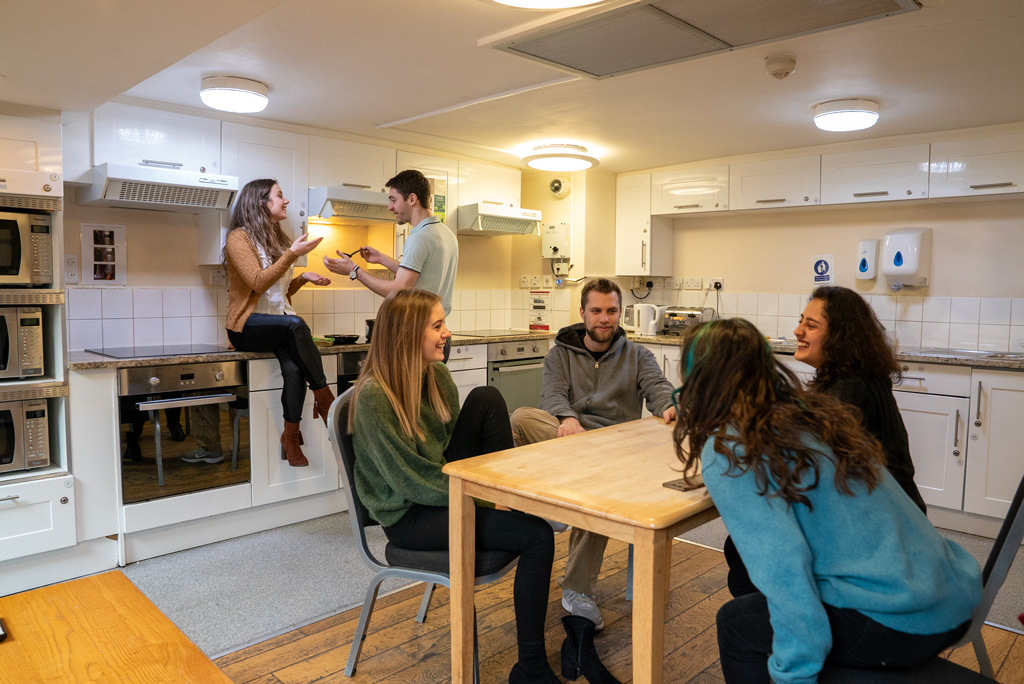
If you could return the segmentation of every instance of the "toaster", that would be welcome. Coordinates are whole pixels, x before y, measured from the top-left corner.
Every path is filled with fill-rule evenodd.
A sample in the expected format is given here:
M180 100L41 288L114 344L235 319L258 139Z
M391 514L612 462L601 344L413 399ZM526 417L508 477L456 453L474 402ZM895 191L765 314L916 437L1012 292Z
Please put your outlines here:
M710 307L696 308L686 307L667 307L662 315L661 334L675 334L680 335L689 327L710 320L714 317L715 310Z

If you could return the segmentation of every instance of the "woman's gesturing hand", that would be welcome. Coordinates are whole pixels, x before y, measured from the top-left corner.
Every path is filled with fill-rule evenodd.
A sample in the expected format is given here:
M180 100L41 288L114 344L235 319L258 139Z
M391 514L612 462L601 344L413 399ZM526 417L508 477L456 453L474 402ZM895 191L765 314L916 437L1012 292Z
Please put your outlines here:
M301 256L310 252L317 247L323 239L322 236L312 240L309 239L308 233L298 236L289 249L294 253Z
M313 285L322 286L326 286L331 284L331 279L315 272L303 272L300 276Z

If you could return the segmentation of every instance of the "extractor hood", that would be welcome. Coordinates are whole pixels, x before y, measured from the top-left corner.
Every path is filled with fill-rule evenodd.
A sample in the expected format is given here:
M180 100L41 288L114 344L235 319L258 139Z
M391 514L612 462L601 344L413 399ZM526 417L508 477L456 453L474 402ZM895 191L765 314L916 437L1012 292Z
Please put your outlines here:
M363 188L343 185L309 188L309 210L310 218L332 223L351 224L366 222L385 222L394 223L395 217L388 209L388 195L382 192L377 192Z
M528 234L537 232L541 216L541 211L507 206L495 203L483 202L459 206L458 214L458 233L476 235Z
M91 184L78 190L78 203L84 205L194 212L229 208L238 190L238 177L186 171L104 163L93 167Z

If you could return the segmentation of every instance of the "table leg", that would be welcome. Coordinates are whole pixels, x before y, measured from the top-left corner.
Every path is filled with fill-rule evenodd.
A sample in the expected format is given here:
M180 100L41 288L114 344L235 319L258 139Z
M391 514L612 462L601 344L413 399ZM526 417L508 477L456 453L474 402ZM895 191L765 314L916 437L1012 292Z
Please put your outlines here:
M475 505L473 499L464 493L464 482L456 477L449 477L450 533L450 578L452 677L452 684L471 684L473 680L473 644L475 619L474 610L475 563Z
M665 530L638 529L634 537L634 553L633 630L633 684L663 684L663 675L665 608L668 596L669 569L671 549L671 539Z

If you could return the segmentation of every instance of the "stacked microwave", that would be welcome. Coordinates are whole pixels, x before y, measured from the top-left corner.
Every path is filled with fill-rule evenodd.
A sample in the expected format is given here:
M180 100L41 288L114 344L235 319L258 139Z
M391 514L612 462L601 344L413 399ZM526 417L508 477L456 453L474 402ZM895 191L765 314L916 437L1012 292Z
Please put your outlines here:
M49 285L53 282L52 259L52 224L50 215L11 212L3 211L0 215L0 287Z

